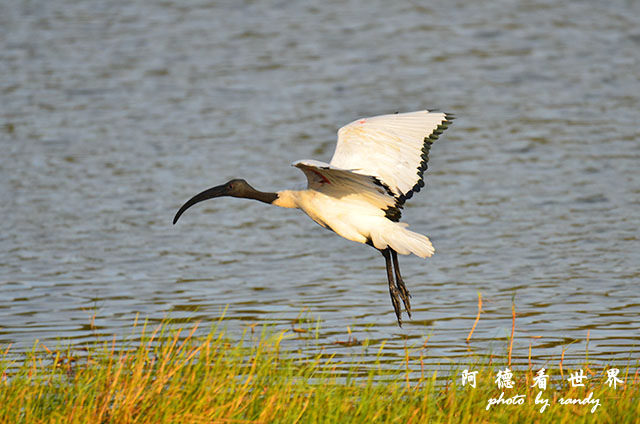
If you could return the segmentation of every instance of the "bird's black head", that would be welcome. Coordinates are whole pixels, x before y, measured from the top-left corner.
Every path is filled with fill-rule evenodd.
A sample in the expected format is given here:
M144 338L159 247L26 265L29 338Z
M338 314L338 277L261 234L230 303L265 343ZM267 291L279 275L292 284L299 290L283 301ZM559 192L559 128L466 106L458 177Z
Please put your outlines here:
M224 193L219 196L228 196L246 198L248 194L254 192L255 190L246 180L242 179L234 179L229 181L220 187L224 187Z
M227 196L242 198L247 198L259 200L269 204L278 196L274 193L265 193L257 191L248 183L242 179L233 179L224 184L206 190L194 196L185 203L179 210L174 217L173 224L175 224L183 213L192 206L202 201L218 197Z

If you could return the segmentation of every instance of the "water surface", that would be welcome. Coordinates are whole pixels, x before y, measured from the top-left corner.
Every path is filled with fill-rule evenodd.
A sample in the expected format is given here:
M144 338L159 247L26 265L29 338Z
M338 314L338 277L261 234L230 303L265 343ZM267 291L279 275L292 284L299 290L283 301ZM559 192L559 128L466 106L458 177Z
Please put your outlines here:
M210 2L206 1L114 2L59 0L0 4L0 121L2 230L0 234L0 345L28 350L35 342L85 344L99 335L128 334L136 315L155 321L165 318L208 322L218 319L226 307L227 328L235 335L254 323L270 323L277 329L289 329L301 312L321 321L321 344L338 353L358 348L335 344L348 338L347 327L358 340L387 341L391 354L402 358L404 345L426 346L432 360L462 361L469 350L482 355L504 352L511 329L511 302L517 309L514 357L525 362L529 346L540 364L566 351L565 360L583 358L589 332L589 357L605 361L637 358L640 341L639 263L640 149L640 5L636 2L495 1L486 3L350 2ZM288 165L301 158L331 159L337 128L359 117L437 107L458 117L432 149L426 188L406 205L403 220L432 239L438 253L432 258L401 257L401 267L413 297L414 318L398 328L389 299L383 258L373 249L338 238L295 210L279 210L257 203L228 198L197 205L172 226L173 213L195 192L240 176L262 191L304 187L304 175ZM484 298L483 312L470 346L464 342L476 316L478 291Z

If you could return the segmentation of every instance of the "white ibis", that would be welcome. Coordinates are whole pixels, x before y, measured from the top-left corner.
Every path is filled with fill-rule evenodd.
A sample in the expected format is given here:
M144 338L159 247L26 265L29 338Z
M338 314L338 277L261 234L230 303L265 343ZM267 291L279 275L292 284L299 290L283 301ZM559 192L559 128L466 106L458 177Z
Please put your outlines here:
M448 114L424 110L408 113L385 115L357 120L339 129L336 149L329 164L312 160L303 160L291 164L303 171L308 183L306 190L286 190L275 192L262 192L255 189L244 180L236 179L204 191L191 198L179 209L173 220L174 225L188 208L204 200L225 196L252 199L280 207L300 209L318 224L349 240L369 245L380 251L385 259L390 296L399 325L402 326L400 298L403 302L407 313L411 318L410 294L401 277L397 254L407 255L412 253L423 258L433 256L434 248L426 236L408 230L408 224L399 222L403 204L424 186L423 173L427 168L428 156L431 145L451 123L453 117Z

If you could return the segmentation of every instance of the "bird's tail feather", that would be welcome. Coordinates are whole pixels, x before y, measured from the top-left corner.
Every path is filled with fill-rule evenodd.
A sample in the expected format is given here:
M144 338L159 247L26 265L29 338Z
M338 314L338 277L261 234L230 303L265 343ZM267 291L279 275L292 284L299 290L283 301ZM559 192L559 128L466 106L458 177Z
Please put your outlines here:
M408 224L404 223L390 223L377 231L372 232L371 236L374 246L379 249L390 247L399 254L407 255L412 253L423 258L430 257L436 252L428 237L418 233L408 230Z

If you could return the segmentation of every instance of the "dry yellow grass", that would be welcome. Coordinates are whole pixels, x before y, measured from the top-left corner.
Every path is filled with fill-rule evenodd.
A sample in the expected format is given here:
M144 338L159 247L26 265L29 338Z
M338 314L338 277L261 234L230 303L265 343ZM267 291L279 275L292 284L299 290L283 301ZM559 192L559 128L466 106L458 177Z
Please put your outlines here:
M600 422L633 423L640 415L637 363L622 370L619 376L624 383L615 390L604 383L607 367L599 369L592 364L585 365L590 377L585 387L570 387L566 379L550 370L549 387L543 392L531 386L536 370L530 368L514 369L514 388L499 390L495 384L496 371L507 366L505 357L503 366L477 362L467 367L477 372L477 386L462 385L461 366L444 371L424 371L423 348L407 349L398 364L379 363L372 367L358 362L357 354L350 363L341 363L324 354L305 355L304 351L286 352L280 347L284 338L306 333L301 331L271 333L265 328L260 335L247 332L243 340L231 341L219 327L214 327L204 336L196 337L196 324L188 332L173 330L168 322L150 331L147 326L136 327L141 342L129 345L124 341L97 342L84 352L53 350L40 345L28 354L12 356L10 349L3 350L0 365L0 423L156 423L387 422L410 423L437 422ZM550 402L543 413L535 396ZM562 404L567 399L586 400L583 404ZM507 404L515 395L521 404ZM594 403L587 400L599 400L599 406L591 413ZM491 399L496 399L496 404L487 408Z

